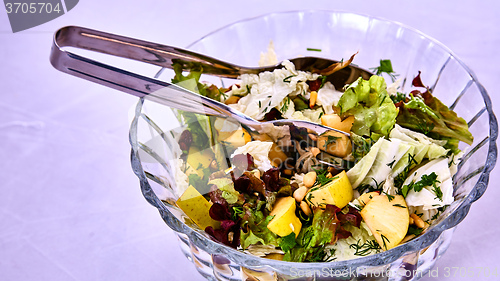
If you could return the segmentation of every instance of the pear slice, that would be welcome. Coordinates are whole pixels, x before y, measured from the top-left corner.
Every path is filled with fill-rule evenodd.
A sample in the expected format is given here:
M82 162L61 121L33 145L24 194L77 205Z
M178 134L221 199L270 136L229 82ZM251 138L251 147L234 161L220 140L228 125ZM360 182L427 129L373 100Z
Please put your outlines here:
M203 230L207 227L212 226L215 230L220 226L219 222L212 219L209 214L209 211L212 205L209 201L204 198L191 184L189 187L176 202L177 206L197 225Z
M317 207L324 208L327 204L336 206L342 208L346 206L353 198L353 189L345 171L343 171L335 176L333 180L326 184L322 186L317 185L312 187L305 197L307 203L312 207Z
M295 214L296 206L296 202L294 198L290 196L291 197L284 197L277 199L274 206L272 211L271 211L270 215L275 217L268 223L267 228L274 233L282 237L286 236L293 232L294 232L296 237L297 237L301 229L302 225L299 219Z
M374 191L372 192L365 193L358 197L357 199L361 206L365 206L372 198L379 195L379 192Z
M391 196L385 195L377 195L370 199L366 204L360 213L363 219L371 231L379 245L384 250L388 250L397 246L404 238L408 230L409 224L409 212L404 197L400 195Z

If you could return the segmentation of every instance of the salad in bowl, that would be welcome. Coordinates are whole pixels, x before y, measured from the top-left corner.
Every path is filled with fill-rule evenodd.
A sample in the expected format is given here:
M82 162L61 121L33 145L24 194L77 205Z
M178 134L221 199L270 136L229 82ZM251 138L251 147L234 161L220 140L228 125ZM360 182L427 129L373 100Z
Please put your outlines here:
M348 13L311 11L272 14L231 25L205 37L191 46L194 50L243 65L259 61L263 66L283 61L280 67L271 72L243 75L237 79L219 79L203 74L203 69L191 66L189 70L181 64L173 65L174 72L161 71L158 77L220 102L259 121L280 120L305 120L332 128L321 134L292 124L267 124L255 131L229 117L223 118L174 110L166 112L165 107L146 100L138 102L131 128L132 164L146 199L158 209L166 223L177 232L182 250L202 275L209 279L230 280L280 280L339 277L343 280L359 280L360 276L375 278L374 272L395 272L401 269L411 270L410 278L419 279L414 270L425 273L446 250L454 227L464 218L471 204L484 193L489 175L495 161L496 123L487 94L467 68L444 47L414 30L385 20ZM316 55L372 68L373 76L356 78L340 88L320 74L299 70L287 59L301 54ZM310 35L299 32L286 38L264 32L261 37L220 47L221 38L247 38L237 32L261 30L262 25L280 26L289 21L298 31L305 22L320 20L331 35L303 42ZM341 273L352 269L357 275L323 275L325 269ZM264 51L270 39L275 47ZM386 41L393 34L399 34L395 41ZM343 22L357 22L346 27ZM249 50L246 45L260 47ZM338 33L338 28L350 31Z
M459 141L471 145L474 140L465 121L433 95L417 73L412 82L413 90L407 94L398 91L400 81L393 72L390 60L381 60L375 71L381 75L373 75L366 80L361 77L339 89L326 80L326 76L298 70L291 62L285 60L281 68L256 74L245 74L226 89L200 82L201 67L183 75L181 64L175 65L176 73L172 82L224 103L256 120L265 121L284 119L305 120L328 126L331 130L318 135L309 130L292 125L276 126L268 123L260 131L255 132L230 119L179 112L178 118L186 120L187 126L180 134L174 136L178 141L179 148L176 177L177 205L196 226L203 230L218 242L253 255L294 262L317 262L352 259L389 250L418 236L425 231L454 200L452 178L463 153L458 147ZM269 52L262 55L264 63L275 64L272 47ZM391 83L387 85L383 72Z

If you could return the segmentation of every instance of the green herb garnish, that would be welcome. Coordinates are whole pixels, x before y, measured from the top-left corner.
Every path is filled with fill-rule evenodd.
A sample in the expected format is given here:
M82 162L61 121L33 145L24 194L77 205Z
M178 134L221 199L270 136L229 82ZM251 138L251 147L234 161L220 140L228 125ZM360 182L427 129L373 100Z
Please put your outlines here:
M376 72L375 73L376 75L380 75L383 73L384 73L388 74L391 78L393 82L395 81L397 76L400 76L394 72L392 65L391 60L387 59L383 60L380 60L380 66L372 68L369 69Z
M433 186L433 190L432 190L436 195L437 196L434 198L440 199L438 200L443 201L443 193L440 187L438 187L435 183Z
M403 191L404 188L402 186L408 175L413 165L417 165L418 164L414 157L414 155L410 154L408 154L408 163L406 167L404 169L394 180L394 186L399 189L399 194L404 194ZM405 192L407 194L409 190ZM405 194L404 197L406 197Z
M390 96L392 101L396 104L396 103L401 102L405 102L407 97L406 94L399 92L397 92L396 95L392 95Z
M281 112L285 112L288 111L289 105L291 101L291 99L287 96L284 101L284 103L280 110Z
M439 188L435 185L441 182L437 180L437 174L434 172L430 173L432 174L426 175L422 175L422 177L419 181L415 182L411 182L410 184L403 186L402 191L402 195L406 198L407 195L409 191L413 189L416 192L420 192L424 187L429 186L434 186L434 190ZM439 197L438 193L435 194ZM442 198L442 192L441 193L440 193ZM440 188L438 192L440 192Z
M388 249L386 243L387 240L387 243L390 243L390 241L385 235L381 234L381 237L383 242L384 248L387 250Z
M329 135L328 134L327 139L324 145L325 150L329 144L334 143L335 143L337 139L340 139L340 137L338 137Z
M323 50L316 48L307 48L307 51L313 51L320 52Z
M428 122L424 120L423 120L417 124L418 129L424 134L426 135L428 134L434 129L435 125L434 123Z
M322 80L320 87L320 89L323 87L326 82L327 78L327 76L320 76Z
M406 208L406 207L400 204L393 204L393 206L402 208Z
M389 202L390 202L396 197L394 196L389 194L384 191L383 192L388 198Z
M279 246L284 252L288 252L293 248L294 248L297 243L296 242L295 238L295 234L296 233L292 232L290 234L281 238L281 243L280 241Z
M327 178L328 171L324 170L315 170L317 174L316 181L319 185L320 186L315 187L316 189L312 188L311 191L313 191L324 185L338 178L338 176Z
M292 82L291 81L291 78L296 76L298 75L291 75L289 76L284 78L283 81L283 82L288 83Z
M377 251L381 249L377 242L374 240L367 240L365 243L361 244L361 240L358 240L356 244L352 244L351 243L350 248L355 250L355 251L354 255L359 256L366 256L372 253L372 251Z
M421 234L423 231L423 229L421 228L415 227L417 226L410 225L408 229L407 235L413 235L417 236Z

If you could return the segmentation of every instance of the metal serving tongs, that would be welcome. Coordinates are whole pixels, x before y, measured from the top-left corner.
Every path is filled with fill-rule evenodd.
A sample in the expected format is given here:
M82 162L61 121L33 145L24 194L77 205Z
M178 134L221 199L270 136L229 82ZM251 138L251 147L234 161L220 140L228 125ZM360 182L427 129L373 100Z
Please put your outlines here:
M252 134L259 134L262 130L262 126L267 123L277 126L292 125L299 128L305 128L309 132L320 135L328 131L334 131L349 136L349 134L341 131L307 121L285 120L279 120L260 122L234 110L229 106L170 83L141 75L118 68L66 51L63 47L74 47L134 60L167 68L172 68L172 64L176 62L184 64L195 63L203 66L203 73L222 77L235 78L246 73L258 73L264 71L272 71L281 65L259 68L250 68L238 66L203 55L179 48L145 41L76 26L68 26L60 29L55 33L50 58L51 64L60 71L142 98L150 100L181 110L201 114L226 118L230 117L241 124ZM326 77L338 87L354 81L360 76L367 78L373 74L369 72L351 65ZM300 70L319 72L338 62L319 58L304 57L290 60Z

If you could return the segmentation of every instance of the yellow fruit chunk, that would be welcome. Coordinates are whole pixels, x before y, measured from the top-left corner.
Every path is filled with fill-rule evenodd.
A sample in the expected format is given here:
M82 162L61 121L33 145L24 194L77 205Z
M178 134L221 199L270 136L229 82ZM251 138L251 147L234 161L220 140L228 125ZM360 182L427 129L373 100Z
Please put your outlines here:
M376 240L383 250L388 250L397 246L404 238L408 230L409 222L409 212L404 197L400 195L396 195L390 198L386 195L377 195L372 198L364 207L360 213L363 219L376 239Z
M215 158L213 151L210 149L205 149L200 151L197 147L191 146L188 152L187 161L186 174L192 174L197 173L201 177L203 177L203 169L208 168L210 164Z
M209 215L209 210L212 204L205 199L191 184L188 188L176 202L177 206L184 211L187 216L202 229L204 230L207 226L211 226L215 229L219 227L220 223L212 219Z
M379 193L374 191L372 192L370 192L362 194L361 196L357 198L358 202L363 206L364 206L374 197L379 195Z
M311 207L317 207L324 208L327 204L334 205L340 208L345 207L353 198L353 189L344 170L336 176L334 176L332 181L322 186L317 185L312 187L305 197L306 201L308 202Z
M286 236L293 232L294 232L297 237L301 229L302 225L299 219L295 214L296 206L296 200L292 197L284 197L277 199L272 211L271 211L270 215L275 217L268 223L267 228L274 233L282 237Z
M336 114L323 114L321 118L321 124L339 130L346 132L350 132L351 129L354 121L354 116L350 116L342 120L340 116Z
M225 138L221 138L219 135L219 140L226 145L229 145L233 147L238 147L242 146L251 141L251 137L249 133L244 129L240 128Z
M345 157L351 153L352 149L352 145L349 137L340 132L332 131L327 131L318 137L318 148L332 155L340 157Z
M218 136L218 140L222 142L226 145L231 145L229 146L237 147L242 146L251 141L251 137L249 133L244 129L243 129L239 123L227 119L221 118L217 118L214 123L214 127L217 132Z

